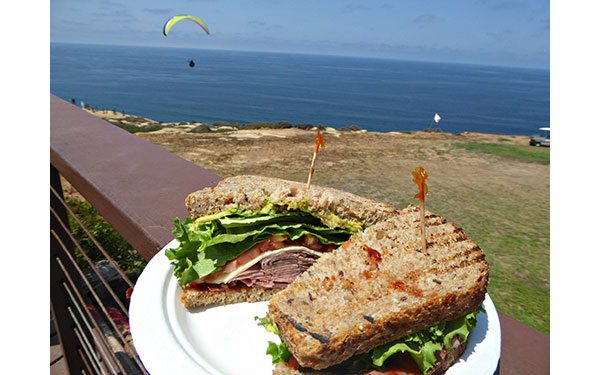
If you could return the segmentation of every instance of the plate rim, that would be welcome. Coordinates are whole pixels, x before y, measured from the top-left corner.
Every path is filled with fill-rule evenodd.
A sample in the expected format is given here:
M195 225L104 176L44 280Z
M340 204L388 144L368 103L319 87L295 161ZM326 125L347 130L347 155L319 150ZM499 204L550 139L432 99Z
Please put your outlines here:
M174 239L157 252L148 263L139 277L134 288L129 305L130 329L135 349L146 370L152 374L157 374L165 372L190 373L196 373L211 374L192 358L175 335L168 317L168 307L164 299L168 293L169 279L172 275L171 265L163 253L168 249L178 245L178 241ZM141 322L157 321L166 323L154 326L152 331L146 329ZM145 297L153 290L163 290L160 294L161 298ZM165 265L168 265L167 277L156 277L156 273L163 274ZM162 342L160 348L153 343L157 341ZM175 366L166 368L164 362ZM144 320L140 321L135 317L144 316ZM144 307L146 302L150 302L150 306ZM163 361L168 355L169 361ZM137 288L141 284L143 289Z

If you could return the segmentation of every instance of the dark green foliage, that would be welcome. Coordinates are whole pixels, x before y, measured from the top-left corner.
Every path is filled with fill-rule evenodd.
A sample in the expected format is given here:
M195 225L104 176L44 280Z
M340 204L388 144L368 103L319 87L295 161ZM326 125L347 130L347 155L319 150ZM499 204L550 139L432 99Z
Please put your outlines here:
M362 130L359 126L355 125L351 125L347 126L339 128L340 131L358 131Z
M146 132L151 132L162 129L162 126L158 125L137 126L123 123L116 123L115 125L131 133Z
M211 131L210 127L208 125L204 124L201 124L197 126L190 130L190 132L195 133L210 133Z
M142 117L136 116L126 116L124 119L124 121L129 122L141 124L149 121L148 120L148 119Z
M130 246L101 216L88 202L75 199L67 199L67 203L82 223L102 246L107 252L119 265L127 274L140 274L146 264L145 259ZM94 263L105 258L78 223L69 215L69 222L72 233L83 249ZM84 269L90 269L89 265L79 250L76 250L76 258L79 265Z
M295 127L296 128L303 130L310 130L317 126L313 125L314 124L296 124Z
M242 126L241 129L279 129L292 128L292 124L289 122L285 121L282 121L278 122L259 122L247 124Z

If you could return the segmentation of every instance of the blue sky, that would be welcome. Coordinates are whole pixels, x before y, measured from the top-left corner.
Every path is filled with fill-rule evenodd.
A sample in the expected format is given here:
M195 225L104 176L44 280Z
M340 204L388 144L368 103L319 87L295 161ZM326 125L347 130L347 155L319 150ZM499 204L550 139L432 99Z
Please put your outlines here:
M51 42L58 42L176 47L309 53L419 60L549 68L549 0L379 0L363 1L341 0L246 0L51 0ZM206 36L195 24L182 22L174 27L166 39L162 34L162 26L167 18L177 14L192 14L203 18L211 30L211 36Z

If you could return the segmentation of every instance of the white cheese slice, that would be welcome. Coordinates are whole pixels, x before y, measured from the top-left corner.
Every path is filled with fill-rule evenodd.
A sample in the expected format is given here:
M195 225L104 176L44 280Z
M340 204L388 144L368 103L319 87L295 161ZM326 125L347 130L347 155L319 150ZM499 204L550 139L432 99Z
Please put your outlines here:
M248 262L230 273L223 273L219 275L210 281L211 284L227 283L243 272L259 262L263 259L267 257L288 251L296 251L301 250L309 253L319 257L323 255L324 253L313 250L303 246L289 246L283 248L263 253L249 262Z

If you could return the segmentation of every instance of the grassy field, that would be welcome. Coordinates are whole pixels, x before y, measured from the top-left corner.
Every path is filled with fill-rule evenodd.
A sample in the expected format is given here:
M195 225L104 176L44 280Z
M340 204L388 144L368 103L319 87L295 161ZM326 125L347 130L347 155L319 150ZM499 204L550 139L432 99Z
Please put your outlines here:
M512 145L488 143L455 143L454 147L462 148L466 150L490 154L529 162L533 162L547 165L550 164L550 152L549 148L541 147L534 147L523 145ZM499 139L499 141L505 142L505 139Z
M330 131L325 133L327 147L319 154L313 183L338 188L401 207L418 203L412 198L416 192L410 173L419 164L429 172L428 209L458 224L484 251L491 267L491 273L488 291L500 311L542 332L549 333L549 149L528 146L528 137L483 134L387 133L346 133ZM138 135L224 177L242 174L256 174L305 181L315 136L314 132L295 129L264 129L217 134L163 133L142 133Z
M546 191L542 200L530 199L540 196L535 192L514 194L514 189L506 191L499 190L488 196L472 195L472 201L478 209L469 216L456 212L461 218L460 224L470 229L469 234L484 250L492 251L488 259L491 267L490 292L495 302L502 311L545 333L549 333L549 261L550 236L549 219L549 202ZM481 155L486 154L492 155L526 164L534 163L548 166L550 162L550 149L523 145L469 142L471 143L453 143L454 147ZM531 186L532 189L549 189L549 181L541 186Z

